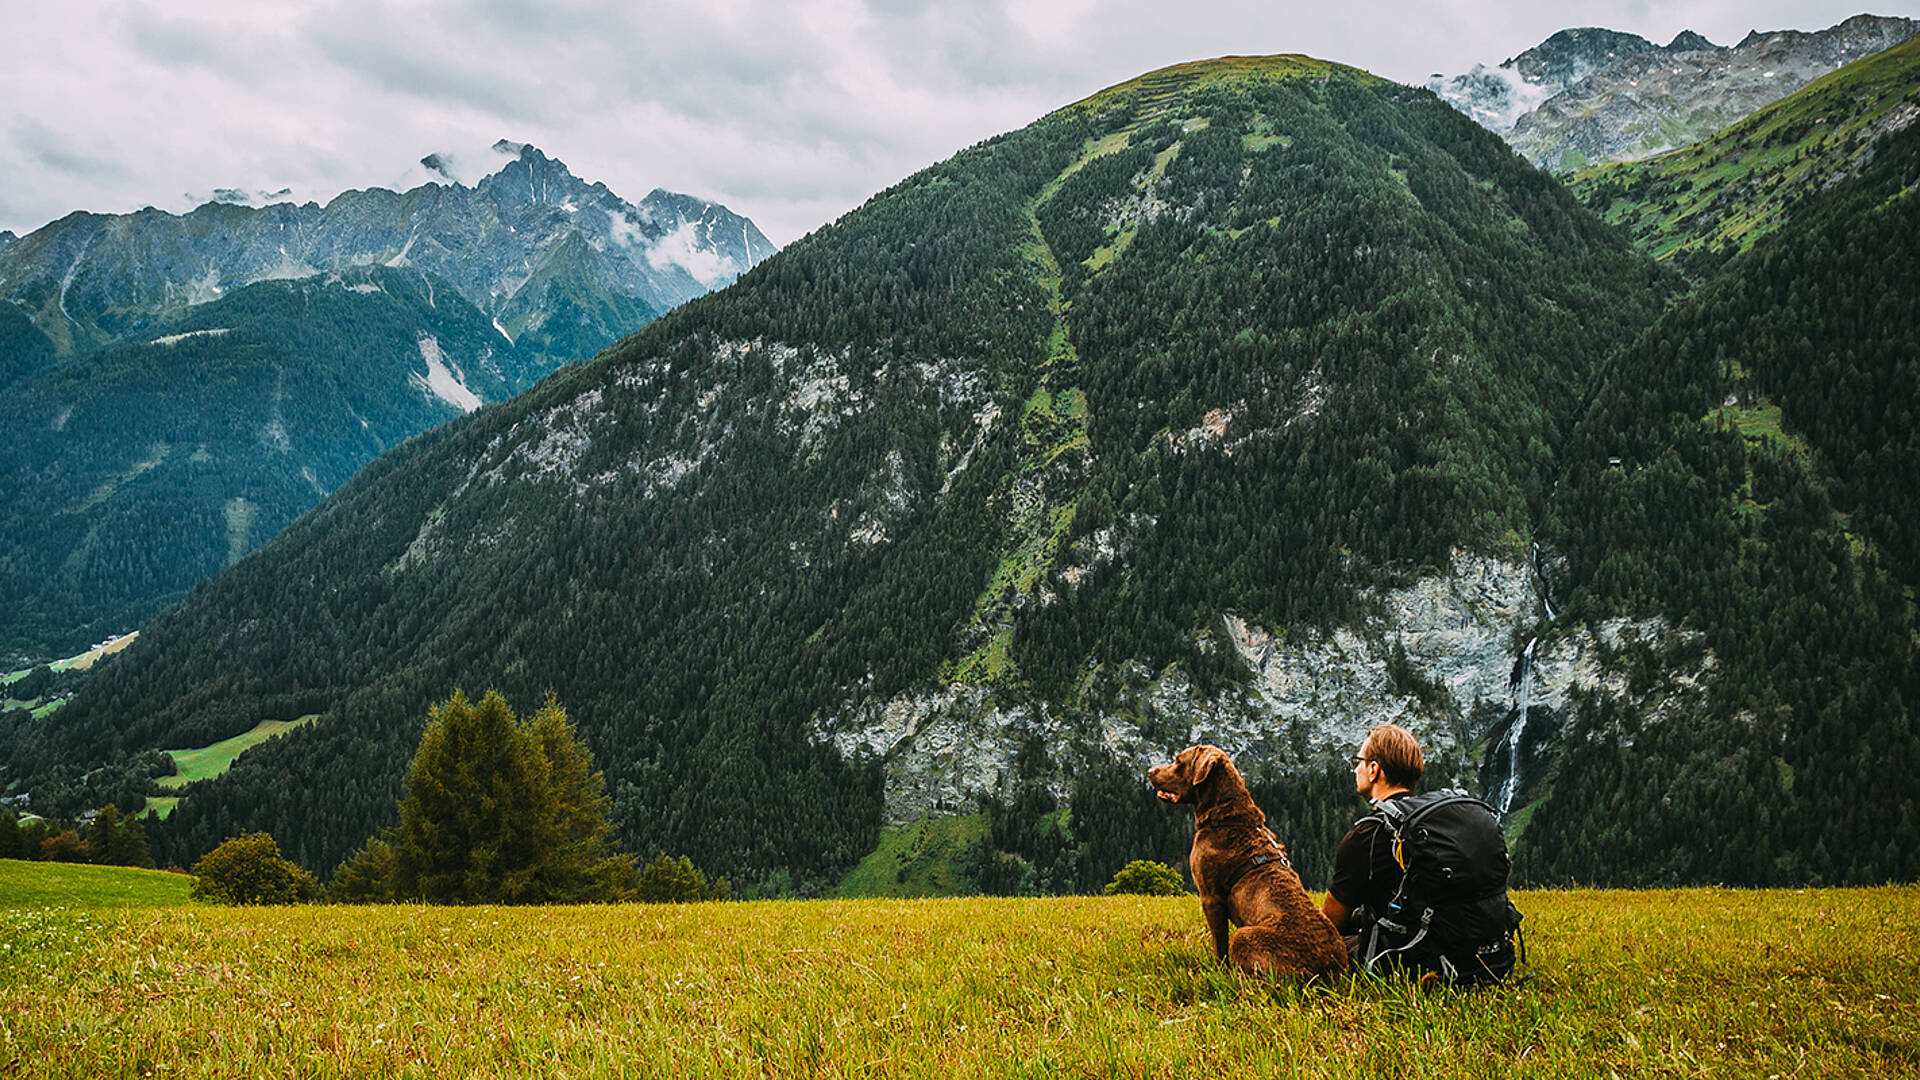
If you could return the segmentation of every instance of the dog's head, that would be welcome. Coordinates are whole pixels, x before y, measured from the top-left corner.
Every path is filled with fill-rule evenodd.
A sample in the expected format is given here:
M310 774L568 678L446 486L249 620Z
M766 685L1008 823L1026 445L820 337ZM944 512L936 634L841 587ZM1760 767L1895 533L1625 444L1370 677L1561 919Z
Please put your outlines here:
M1217 780L1233 773L1234 769L1227 754L1218 747L1210 745L1194 745L1180 752L1171 763L1150 767L1146 773L1159 799L1175 803L1199 803Z

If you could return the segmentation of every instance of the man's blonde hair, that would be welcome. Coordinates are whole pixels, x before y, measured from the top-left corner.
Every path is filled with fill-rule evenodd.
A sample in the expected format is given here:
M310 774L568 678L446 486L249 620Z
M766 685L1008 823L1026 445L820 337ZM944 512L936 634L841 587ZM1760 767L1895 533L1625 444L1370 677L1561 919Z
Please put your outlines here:
M1416 789L1424 772L1424 757L1418 742L1406 729L1394 724L1381 724L1372 728L1363 744L1363 756L1378 763L1387 782L1397 787Z

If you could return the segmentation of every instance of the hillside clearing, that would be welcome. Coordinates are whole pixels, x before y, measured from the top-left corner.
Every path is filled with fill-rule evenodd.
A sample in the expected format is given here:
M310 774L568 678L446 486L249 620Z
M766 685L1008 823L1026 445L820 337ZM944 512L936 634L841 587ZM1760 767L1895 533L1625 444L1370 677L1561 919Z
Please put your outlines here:
M54 670L88 670L104 656L115 654L124 650L139 637L139 631L132 632L109 639L78 655L58 661L51 665Z
M257 745L317 719L318 714L310 714L291 721L262 721L246 732L203 748L165 751L172 758L179 771L173 775L159 778L154 783L164 790L176 791L191 783L218 776L225 772L241 754ZM166 819L179 803L181 795L149 796L141 815Z
M202 748L165 751L173 759L180 772L155 781L160 787L171 790L224 773L240 755L250 748L316 719L318 714L310 714L291 721L263 720L251 730Z
M1920 889L1809 891L1558 892L1521 894L1536 978L1503 992L1419 995L1404 984L1349 980L1307 991L1246 981L1213 965L1193 897L828 901L542 909L374 907L0 912L0 1001L15 1076L166 1075L635 1076L1302 1076L1901 1075L1920 1069L1920 965L1906 945L1920 936Z

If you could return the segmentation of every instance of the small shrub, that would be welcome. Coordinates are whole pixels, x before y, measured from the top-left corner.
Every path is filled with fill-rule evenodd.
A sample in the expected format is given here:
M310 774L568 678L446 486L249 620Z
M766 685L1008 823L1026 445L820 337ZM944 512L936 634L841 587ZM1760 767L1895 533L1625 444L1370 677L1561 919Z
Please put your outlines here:
M313 899L317 893L317 883L307 871L284 858L272 836L263 831L228 839L199 859L192 869L195 880L189 894L194 899L231 904L289 904Z
M395 901L394 884L396 877L395 854L385 834L376 836L335 870L328 890L329 900L346 903L389 903Z
M1147 860L1134 860L1121 868L1103 890L1104 895L1131 894L1158 896L1180 895L1186 891L1184 880L1176 869L1166 864Z
M685 856L676 857L660 854L640 872L637 889L639 899L644 902L657 903L696 902L706 900L727 900L731 889L723 877L710 884L705 875Z
M90 861L84 842L75 830L66 829L47 837L41 842L40 857L43 861L84 863Z

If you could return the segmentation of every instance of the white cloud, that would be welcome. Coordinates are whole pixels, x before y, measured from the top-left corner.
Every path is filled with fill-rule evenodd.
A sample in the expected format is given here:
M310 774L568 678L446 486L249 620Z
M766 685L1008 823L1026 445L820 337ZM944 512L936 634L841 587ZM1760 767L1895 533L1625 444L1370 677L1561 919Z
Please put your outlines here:
M647 252L648 262L657 270L676 264L704 286L712 288L729 283L744 270L731 259L709 248L701 248L697 222L682 222L679 226L655 243Z
M1688 27L1728 45L1753 28L1823 28L1857 12L1856 0L1634 0L1510 2L1479 0L1362 0L1340 5L1273 0L741 0L702 4L597 0L319 0L305 4L217 0L182 6L149 0L70 0L66 3L8 5L9 63L0 66L0 227L24 233L75 208L119 213L150 204L177 211L191 208L190 192L291 190L292 198L324 200L349 187L408 186L443 177L417 163L437 151L448 173L470 184L500 161L485 148L501 136L528 141L631 201L658 186L724 202L782 244L818 227L919 168L1111 84L1166 64L1230 53L1303 52L1352 64L1407 82L1503 60L1567 26L1604 25L1664 41ZM1880 14L1920 16L1920 0L1874 5Z

